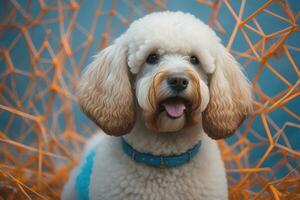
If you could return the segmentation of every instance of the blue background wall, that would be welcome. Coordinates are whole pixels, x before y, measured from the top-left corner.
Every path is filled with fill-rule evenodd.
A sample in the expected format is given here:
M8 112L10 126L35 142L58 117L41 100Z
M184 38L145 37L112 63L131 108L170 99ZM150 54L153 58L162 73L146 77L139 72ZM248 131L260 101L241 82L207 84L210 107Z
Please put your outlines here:
M101 8L101 1L90 0L82 2L77 18L77 27L72 33L70 45L73 50L77 47L86 42L87 38L79 29L88 31L94 21L95 9L101 9L102 15L98 16L94 35L94 39L89 48L86 58L80 67L86 66L91 60L91 56L95 55L100 49L101 40L109 19L105 13L111 10L113 5L112 1L104 1ZM254 167L269 147L265 129L261 118L259 114L253 118L251 130L246 136L249 141L254 144L259 144L248 153L248 167ZM299 125L300 101L298 96L284 105L294 112L298 117L293 117L281 108L276 109L270 113L266 113L268 123L278 125L277 129L270 125L270 132L274 137L287 122ZM47 35L47 31L51 30L48 41L56 54L61 49L60 39L61 35L58 23L44 23L29 29L29 34L35 46L39 48ZM196 1L169 0L166 4L167 10L190 12L208 24L211 14L211 8ZM264 65L256 87L272 98L288 88L286 84L271 72ZM25 39L22 35L10 53L11 60L17 68L27 72L32 72L32 56L28 49ZM299 79L285 53L270 57L267 62L277 70L291 85L295 85ZM149 12L140 1L124 1L117 2L117 13L131 21ZM14 28L1 29L0 40L1 55L0 60L0 75L5 73L9 65L4 56L3 52L12 45L21 30ZM236 21L223 2L217 17L226 32L222 33L215 29L226 46L236 23ZM268 34L292 25L288 22L276 18L263 11L256 18L267 35ZM16 93L22 97L28 87L30 77L16 74L12 77L0 76L0 81L5 82L8 88L16 87ZM292 148L299 153L300 147L300 136L299 127L289 126L283 130ZM260 67L260 63L256 61L248 63L249 59L233 54L244 67L249 80L253 81ZM94 127L89 121L79 110L76 101L72 101L72 108L77 131L87 136L86 132L81 128L81 124L89 124ZM109 43L127 29L128 25L124 24L115 16L112 21ZM239 30L232 46L233 52L244 52L250 48L242 34ZM247 0L242 20L250 15L268 1L261 1ZM24 124L23 118L16 118L7 133L10 138L16 138ZM274 148L271 154L261 167L271 167L284 158L278 153L279 149ZM284 45L300 48L300 34L299 29L288 37ZM11 112L1 112L0 117L0 130L4 130L11 115ZM283 177L291 170L284 166L271 175L274 180ZM286 14L276 2L266 8L286 18ZM300 3L296 0L288 0L290 8L296 16L300 9ZM0 98L0 104L5 105L9 102L11 106L17 106L17 102L10 98L6 91L2 94L7 101ZM10 10L12 6L8 3L8 7L0 6L0 16L1 24L5 24L6 17L5 10ZM41 6L33 3L29 13L34 19L40 12ZM299 165L299 157L286 156L290 165L293 169ZM289 50L297 67L300 63L299 51ZM64 25L68 27L73 12L66 10L64 14ZM257 34L245 29L253 44L261 39ZM67 119L63 116L58 116L60 131L65 129ZM237 14L242 1L232 0L230 4ZM47 81L37 79L38 85L35 92L47 87ZM42 101L36 101L36 106L41 115L46 112ZM234 144L242 136L238 134L226 140L227 144ZM55 18L60 14L55 10L46 13L45 19ZM74 62L78 63L83 53L83 48L74 54ZM65 71L73 72L71 61L67 59L64 65ZM15 21L21 24L26 24L25 17L18 13ZM63 100L55 97L53 110L60 107ZM256 100L261 104L271 105L263 99L256 93ZM51 54L45 51L41 53L41 57L51 59ZM47 77L51 80L55 72L50 69ZM24 100L23 108L30 104L31 98ZM65 87L71 94L75 94L75 89L71 87ZM25 143L29 143L36 138L33 136L26 138ZM275 38L266 46L268 47L277 42L279 38ZM19 1L20 6L26 8L27 1ZM36 111L27 108L26 112L35 115ZM66 86L73 80L65 76ZM41 66L45 69L52 67L51 63ZM48 5L58 5L53 1L46 1ZM51 118L48 123L50 128L55 119ZM278 143L286 145L284 139L280 138ZM164 10L156 5L153 11ZM16 86L12 86L12 79L16 79ZM241 134L245 128L245 124L240 129ZM50 94L45 94L44 99L48 99ZM299 20L297 20L295 26L299 28ZM69 1L61 3L69 6ZM148 1L148 3L155 5L154 1ZM252 134L257 133L262 139ZM247 23L254 27L253 22ZM75 80L79 74L74 74ZM233 175L236 179L240 175ZM299 91L299 85L295 88ZM246 147L241 145L241 149Z

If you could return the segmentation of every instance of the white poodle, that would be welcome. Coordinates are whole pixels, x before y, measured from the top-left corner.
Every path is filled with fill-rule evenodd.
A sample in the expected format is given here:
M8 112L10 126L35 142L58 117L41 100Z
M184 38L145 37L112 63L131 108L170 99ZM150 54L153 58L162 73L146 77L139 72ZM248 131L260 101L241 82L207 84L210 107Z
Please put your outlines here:
M65 186L62 195L62 199L121 200L129 199L146 200L150 199L165 200L228 199L225 170L216 141L214 139L224 138L234 133L252 108L252 98L250 86L239 65L222 44L213 30L192 15L180 12L171 12L167 11L148 15L132 23L128 30L111 45L99 53L85 71L80 82L78 94L81 108L107 135L100 133L90 139L81 162L73 171L68 182Z

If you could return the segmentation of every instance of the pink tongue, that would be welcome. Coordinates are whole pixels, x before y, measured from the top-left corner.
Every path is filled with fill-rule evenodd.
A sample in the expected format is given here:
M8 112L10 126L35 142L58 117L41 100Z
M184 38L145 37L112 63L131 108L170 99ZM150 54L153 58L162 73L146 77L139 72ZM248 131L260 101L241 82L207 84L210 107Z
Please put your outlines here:
M183 113L186 107L185 107L184 103L180 102L167 102L169 103L164 103L164 105L165 109L169 116L170 115L172 117L177 118L183 115Z

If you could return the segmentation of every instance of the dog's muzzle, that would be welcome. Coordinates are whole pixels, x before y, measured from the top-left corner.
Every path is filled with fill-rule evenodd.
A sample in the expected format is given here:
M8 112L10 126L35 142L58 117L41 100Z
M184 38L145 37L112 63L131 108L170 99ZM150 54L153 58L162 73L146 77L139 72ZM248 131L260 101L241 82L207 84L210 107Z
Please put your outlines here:
M187 109L188 103L188 101L182 97L182 95L188 86L189 82L189 78L188 77L185 73L181 72L173 72L166 77L167 84L172 94L171 96L165 99L159 103L159 109L160 113L164 111L165 111L168 116L169 117L174 119L179 118L183 115Z

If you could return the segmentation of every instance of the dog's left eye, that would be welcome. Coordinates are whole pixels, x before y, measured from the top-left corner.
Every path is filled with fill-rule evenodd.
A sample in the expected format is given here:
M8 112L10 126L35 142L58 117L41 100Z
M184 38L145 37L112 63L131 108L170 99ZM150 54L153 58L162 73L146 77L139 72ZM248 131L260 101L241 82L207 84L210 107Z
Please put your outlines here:
M199 63L199 61L197 57L195 56L190 56L190 62L194 65L198 65Z
M157 64L159 60L159 58L160 58L158 54L154 53L152 54L151 54L147 57L146 62L146 63L151 64Z

